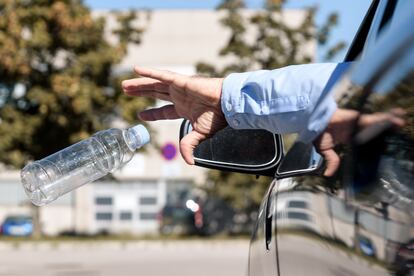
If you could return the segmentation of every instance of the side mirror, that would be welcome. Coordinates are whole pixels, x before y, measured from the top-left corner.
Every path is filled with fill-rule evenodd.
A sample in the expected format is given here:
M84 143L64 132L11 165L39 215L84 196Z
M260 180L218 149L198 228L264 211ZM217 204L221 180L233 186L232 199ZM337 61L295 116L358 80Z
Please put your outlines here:
M314 174L320 174L323 170L323 159L321 155L317 152L313 144L307 144L296 141L284 157L282 161L278 167L276 173L276 178L284 178L292 176L296 176Z
M205 140L197 146L194 152L194 159L196 165L209 168L260 175L270 176L274 176L278 165L282 157L283 151L283 145L280 135L276 135L264 130L237 130L227 127L218 132L212 137ZM189 121L185 120L181 125L180 134L180 140L187 134L192 131L192 127Z
M323 159L316 151L312 144L305 144L297 142L291 147L285 156L283 150L283 140L281 135L276 135L264 130L238 130L227 127L218 132L213 136L200 143L194 150L194 156L195 164L199 166L215 169L281 178L311 174L317 174L322 170ZM181 126L180 133L180 140L192 130L192 126L188 120L184 120Z

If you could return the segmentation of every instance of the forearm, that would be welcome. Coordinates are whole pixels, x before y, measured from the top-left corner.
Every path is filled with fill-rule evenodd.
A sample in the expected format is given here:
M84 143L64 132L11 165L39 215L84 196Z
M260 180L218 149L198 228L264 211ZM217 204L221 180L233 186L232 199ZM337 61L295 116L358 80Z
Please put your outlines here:
M320 132L319 128L314 130L309 128L314 127L317 120L317 125L326 125L336 109L336 105L332 97L328 96L323 104L319 101L327 85L334 76L334 72L345 70L349 64L322 63L318 64L296 65L269 71L265 70L243 73L230 74L224 81L221 100L222 110L229 125L234 128L241 129L265 129L274 133L300 133L307 130L316 134ZM323 105L325 110L310 122L309 118L317 105ZM310 133L305 133L305 136L310 136Z

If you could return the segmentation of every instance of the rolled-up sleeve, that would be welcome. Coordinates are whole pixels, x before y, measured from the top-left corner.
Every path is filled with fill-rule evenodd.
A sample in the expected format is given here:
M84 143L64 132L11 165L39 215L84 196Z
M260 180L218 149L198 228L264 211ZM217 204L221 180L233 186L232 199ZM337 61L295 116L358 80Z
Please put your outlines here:
M263 70L251 72L231 74L224 79L221 102L222 110L229 125L236 129L265 129L273 133L299 133L307 139L311 139L325 128L336 109L336 103L330 95L326 96L326 101L320 102L322 95L334 73L340 66L341 72L347 67L348 63L321 63L317 64L295 65L273 70ZM309 120L317 105L323 106L323 110L319 110L318 116L311 122Z

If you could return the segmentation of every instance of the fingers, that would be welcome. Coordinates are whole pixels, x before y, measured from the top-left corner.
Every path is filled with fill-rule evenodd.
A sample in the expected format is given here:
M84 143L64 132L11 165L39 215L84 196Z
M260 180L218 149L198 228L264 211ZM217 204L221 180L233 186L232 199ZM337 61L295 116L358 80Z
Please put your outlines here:
M177 114L174 105L167 105L159 108L154 108L140 112L139 115L140 119L141 119L145 121L152 121L170 119L177 119L182 117Z
M163 70L154 69L143 67L137 66L133 69L137 74L141 76L158 80L165 83L169 85L178 80L183 80L187 78L186 76L177 74L169 71Z
M398 109L394 109L387 113L382 112L370 114L362 114L358 123L361 128L366 128L379 123L389 123L393 126L398 127L402 127L405 125L404 114L405 116L404 110Z
M146 97L147 98L158 99L171 102L171 98L169 94L156 92L149 92L135 91L129 92L131 91L128 91L124 93L130 96Z
M332 177L338 169L340 164L340 159L337 153L332 149L328 149L326 150L320 151L320 154L324 157L326 164L326 168L323 174L326 177Z
M193 154L195 147L199 145L202 140L206 139L206 136L194 130L184 136L180 142L180 151L183 158L186 163L190 165L194 165L194 161Z
M130 96L140 96L150 98L158 99L167 101L171 101L169 94L169 86L157 80L152 79L148 78L137 78L133 79L125 80L122 82L122 86L124 93Z
M167 93L169 92L169 85L157 80L149 78L133 78L135 79L131 79L122 81L122 87L125 92L146 91L154 91L158 92Z
M320 135L315 141L314 144L317 150L323 157L325 161L326 167L323 174L324 176L329 177L333 176L338 169L340 164L340 159L338 155L334 150L335 146L335 141L334 141L332 133L326 131Z

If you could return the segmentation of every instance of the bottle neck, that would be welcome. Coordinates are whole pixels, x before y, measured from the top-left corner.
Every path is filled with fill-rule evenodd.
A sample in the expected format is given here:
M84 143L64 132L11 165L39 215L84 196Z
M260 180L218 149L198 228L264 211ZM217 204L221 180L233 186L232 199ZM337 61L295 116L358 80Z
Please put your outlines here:
M127 144L129 148L133 151L134 151L139 148L146 144L150 142L150 136L148 130L142 125L137 125L127 129L124 136Z
M124 131L124 138L126 143L128 147L131 151L134 151L141 147L142 145L140 140L141 140L134 130L131 128Z

